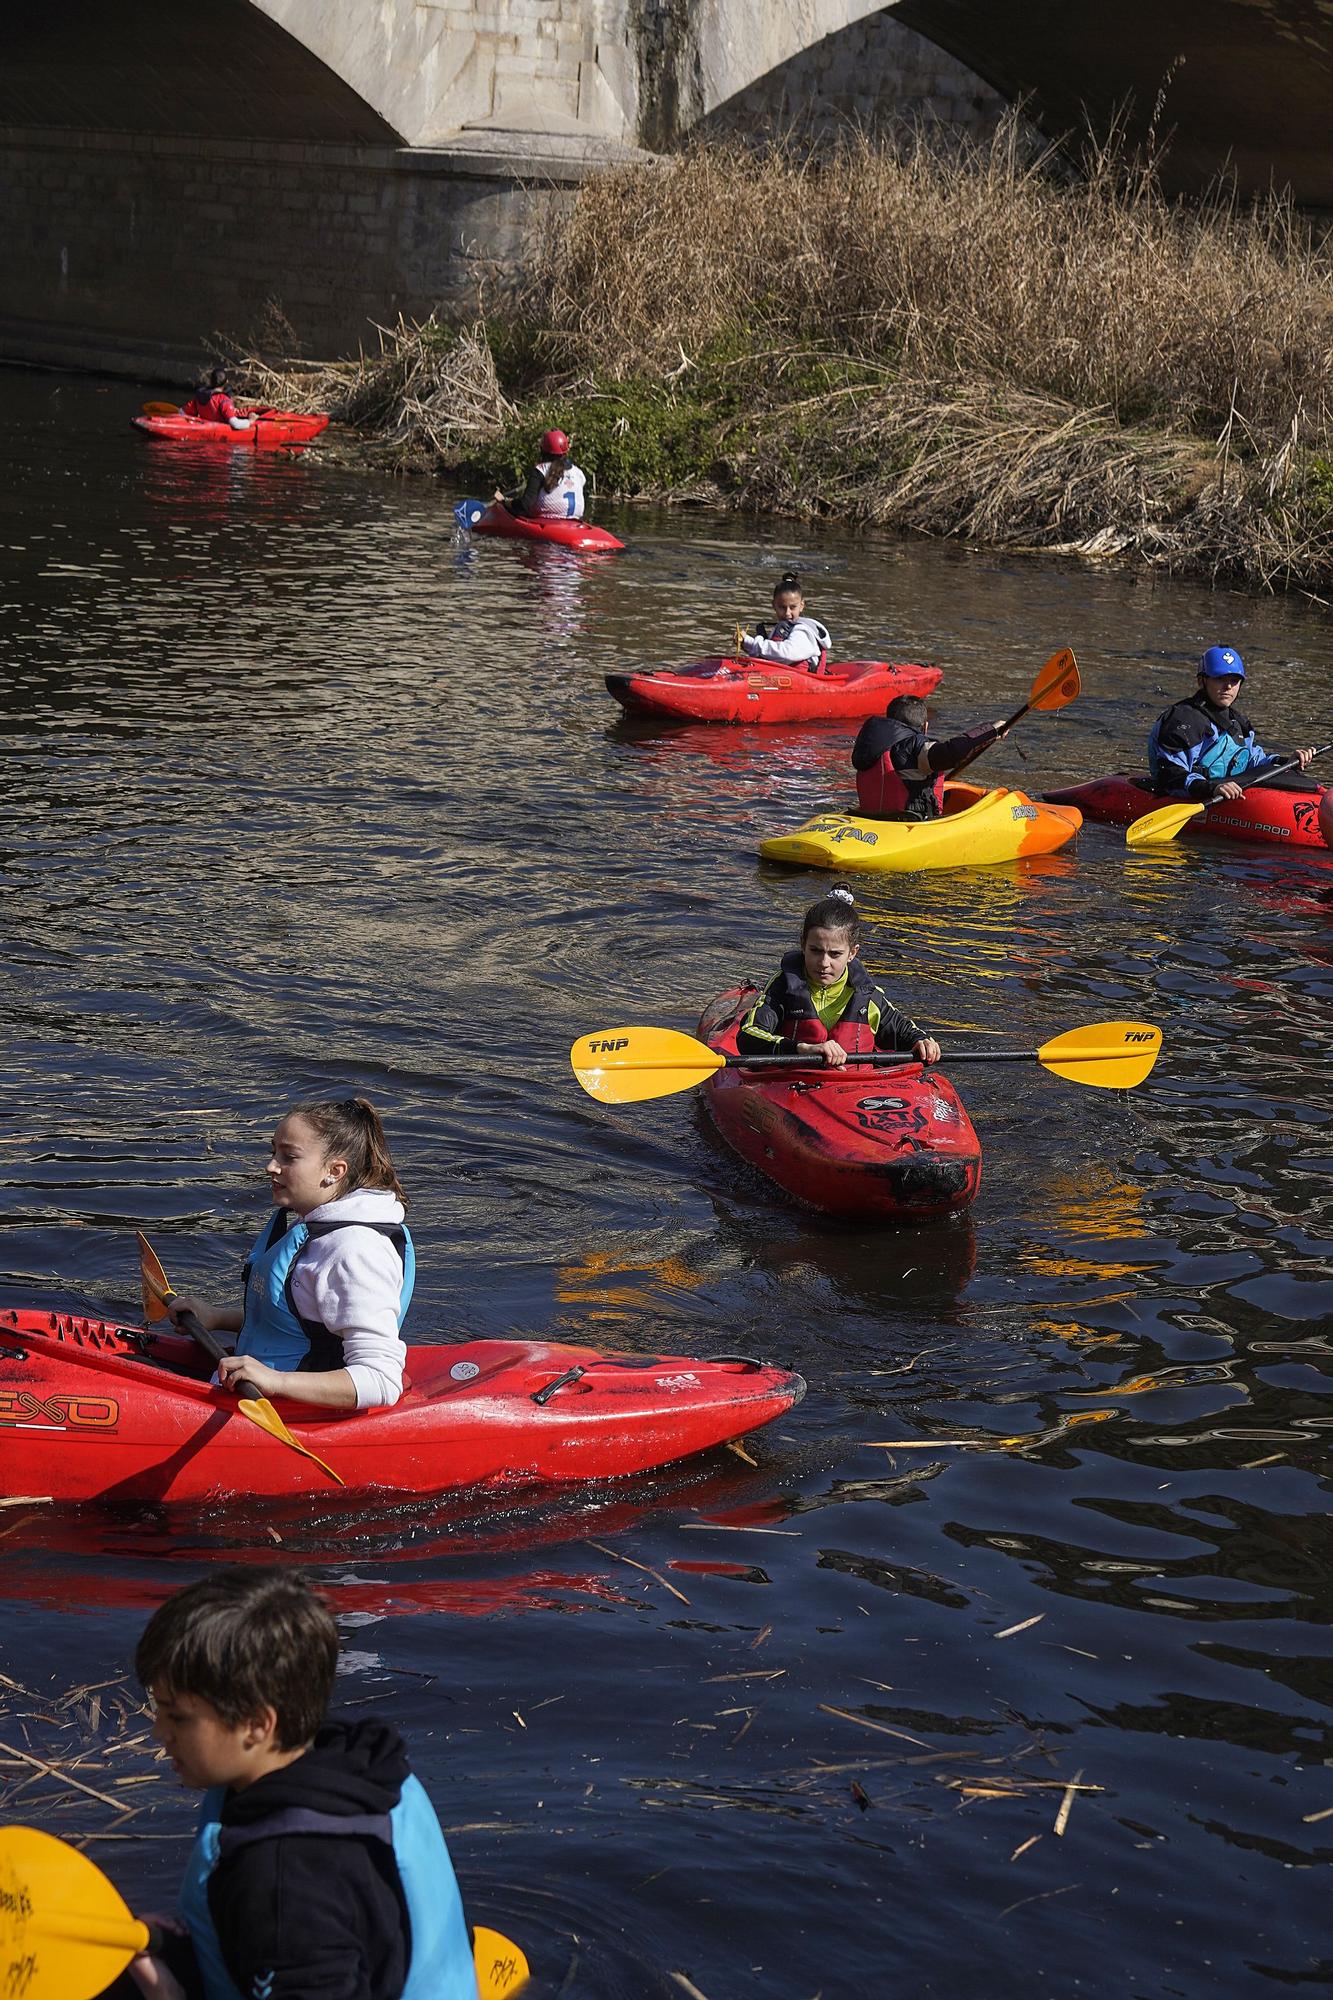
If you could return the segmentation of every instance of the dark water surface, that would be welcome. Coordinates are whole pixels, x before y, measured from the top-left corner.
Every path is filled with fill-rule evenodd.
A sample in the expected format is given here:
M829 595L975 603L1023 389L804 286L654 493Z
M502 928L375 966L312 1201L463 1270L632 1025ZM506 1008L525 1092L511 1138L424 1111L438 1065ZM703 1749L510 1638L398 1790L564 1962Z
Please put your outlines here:
M131 436L132 389L1 375L0 636L4 666L2 1301L132 1310L141 1222L176 1282L225 1298L263 1212L267 1132L294 1099L364 1089L383 1106L418 1236L417 1338L518 1330L665 1350L762 1352L807 1374L807 1402L752 1446L668 1479L518 1509L232 1510L193 1520L0 1513L0 1736L101 1791L97 1800L8 1758L4 1814L79 1835L140 1907L164 1901L180 1867L191 1804L161 1778L115 1685L124 1670L147 1609L224 1549L315 1562L346 1612L346 1697L401 1725L442 1814L471 1911L525 1943L543 1996L1190 1996L1333 1988L1329 1503L1332 860L1222 844L1134 855L1106 828L1027 866L867 885L871 964L941 1039L1035 1043L1066 1026L1126 1014L1162 1024L1164 1060L1132 1096L1087 1091L1021 1067L961 1071L987 1170L971 1225L907 1231L840 1227L787 1207L710 1139L689 1096L606 1112L577 1092L566 1062L575 1035L625 1020L684 1026L736 974L770 969L824 878L761 867L755 841L847 789L847 732L640 731L617 722L602 673L716 650L794 556L843 653L939 659L941 717L955 726L1015 708L1048 652L1073 644L1087 692L1061 717L1035 718L982 768L1035 789L1125 764L1206 643L1239 644L1261 733L1288 744L1328 736L1328 627L1321 612L1091 569L687 515L623 517L632 552L612 562L451 538L451 492L279 457L193 457Z

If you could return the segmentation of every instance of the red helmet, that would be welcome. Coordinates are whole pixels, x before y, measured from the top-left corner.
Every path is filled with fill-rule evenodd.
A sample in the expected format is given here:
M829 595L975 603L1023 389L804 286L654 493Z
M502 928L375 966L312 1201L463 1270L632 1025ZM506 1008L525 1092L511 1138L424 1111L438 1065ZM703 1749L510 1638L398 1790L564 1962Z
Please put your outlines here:
M568 454L570 442L568 435L560 429L550 429L543 434L540 443L542 453L553 456L564 456Z

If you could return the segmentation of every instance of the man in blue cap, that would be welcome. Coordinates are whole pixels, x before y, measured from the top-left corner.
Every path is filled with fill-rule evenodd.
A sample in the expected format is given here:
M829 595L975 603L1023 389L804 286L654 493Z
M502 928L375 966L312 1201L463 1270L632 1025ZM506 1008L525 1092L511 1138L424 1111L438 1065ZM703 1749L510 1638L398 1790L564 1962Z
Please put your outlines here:
M1234 705L1246 674L1243 659L1233 647L1211 646L1199 661L1199 687L1193 696L1175 703L1156 720L1149 739L1148 763L1155 792L1190 799L1225 799L1238 797L1244 787L1237 780L1287 753L1265 750L1259 743L1250 722ZM1297 753L1302 770L1309 763L1315 751L1309 747Z

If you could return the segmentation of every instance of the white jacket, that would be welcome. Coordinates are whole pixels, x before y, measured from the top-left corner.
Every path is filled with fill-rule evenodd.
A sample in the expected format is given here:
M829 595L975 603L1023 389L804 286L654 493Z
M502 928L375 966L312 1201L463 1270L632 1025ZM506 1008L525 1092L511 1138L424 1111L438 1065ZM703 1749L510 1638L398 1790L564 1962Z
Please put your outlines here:
M341 1229L311 1239L298 1256L291 1274L291 1297L299 1315L320 1322L342 1342L345 1366L356 1387L358 1409L394 1405L402 1394L406 1347L401 1338L399 1308L404 1268L394 1244L374 1229ZM362 1188L310 1210L302 1219L308 1222L362 1220L382 1224L402 1224L405 1213L402 1203L388 1189Z
M748 657L789 665L817 665L821 652L826 652L831 644L831 635L821 622L807 615L803 615L790 623L782 620L772 628L773 637L763 638L756 635L747 635L742 642L742 650Z

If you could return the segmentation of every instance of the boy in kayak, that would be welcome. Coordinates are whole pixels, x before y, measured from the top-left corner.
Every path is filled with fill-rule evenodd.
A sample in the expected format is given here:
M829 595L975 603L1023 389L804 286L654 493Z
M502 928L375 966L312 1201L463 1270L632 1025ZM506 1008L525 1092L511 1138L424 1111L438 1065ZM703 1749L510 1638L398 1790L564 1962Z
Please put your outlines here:
M828 628L807 613L798 575L789 571L783 574L774 589L772 600L775 619L771 626L758 625L754 633L742 633L739 650L747 657L781 665L795 666L817 675L825 666L831 639Z
M155 1732L184 1784L206 1794L180 1897L180 1919L156 1920L164 1935L159 1951L136 1958L111 1993L170 2000L399 2000L408 1987L438 2000L476 2000L473 1954L450 1856L431 1802L411 1770L398 1732L377 1720L328 1721L338 1653L338 1634L330 1609L299 1575L258 1568L230 1568L209 1576L172 1595L151 1618L135 1652L136 1673L155 1705Z
M225 1388L243 1377L263 1395L341 1411L393 1405L401 1396L406 1349L399 1332L413 1290L415 1265L412 1241L404 1224L405 1196L393 1166L380 1117L365 1098L303 1104L290 1111L276 1127L266 1171L277 1209L246 1259L242 1306L214 1308L193 1295L175 1294L167 1304L172 1316L192 1311L209 1331L239 1334L234 1353L218 1363L218 1379Z
M1244 787L1236 780L1286 753L1262 748L1247 717L1234 707L1246 672L1240 653L1230 646L1212 646L1200 658L1197 692L1166 710L1153 725L1148 744L1148 762L1153 788L1158 794L1189 799L1227 799L1239 797ZM1310 747L1296 753L1303 770L1316 753Z
M836 1068L845 1065L848 1054L883 1049L908 1051L924 1064L940 1061L940 1044L894 1006L855 955L861 927L851 892L839 886L805 911L800 949L786 953L778 970L738 1031L737 1048L741 1054L797 1054Z
M910 821L938 818L943 809L942 778L972 753L987 747L1007 734L1008 724L1003 721L939 741L926 735L928 712L925 700L904 694L891 701L883 717L869 717L862 726L852 748L860 812L871 816Z
M253 419L240 416L226 388L227 379L225 370L219 367L213 370L208 381L200 381L183 407L182 414L205 421L229 424L232 429L246 430L252 427Z
M541 455L531 471L522 492L507 496L497 491L494 497L516 515L529 518L582 521L585 513L585 474L569 460L570 442L568 435L558 428L545 432L540 442Z

